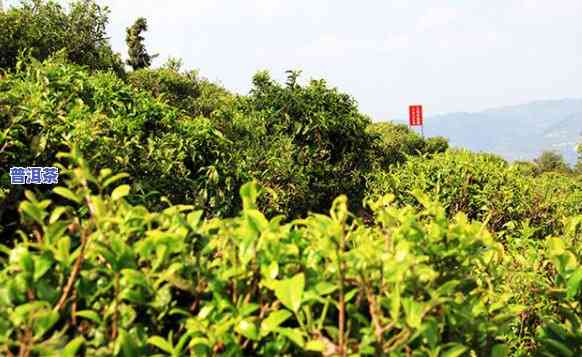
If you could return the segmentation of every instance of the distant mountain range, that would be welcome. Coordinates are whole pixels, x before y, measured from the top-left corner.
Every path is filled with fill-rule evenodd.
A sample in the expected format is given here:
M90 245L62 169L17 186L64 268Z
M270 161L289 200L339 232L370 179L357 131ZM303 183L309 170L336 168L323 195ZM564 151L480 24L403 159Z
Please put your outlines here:
M577 155L575 149L577 144L582 144L582 98L557 100L537 101L521 105L496 108L475 113L452 113L425 118L424 132L426 136L443 136L448 137L452 146L465 148L475 151L489 152L498 154L509 160L530 160L538 156L543 151L549 150L561 152L569 163L575 163Z

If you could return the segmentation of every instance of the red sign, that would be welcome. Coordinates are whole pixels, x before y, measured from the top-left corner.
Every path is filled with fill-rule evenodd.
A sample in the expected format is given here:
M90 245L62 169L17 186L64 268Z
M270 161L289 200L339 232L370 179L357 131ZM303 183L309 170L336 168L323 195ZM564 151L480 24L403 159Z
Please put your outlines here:
M409 115L410 113L409 120L409 125L412 126L422 126L423 124L423 117L422 106L420 105L413 105L409 107Z

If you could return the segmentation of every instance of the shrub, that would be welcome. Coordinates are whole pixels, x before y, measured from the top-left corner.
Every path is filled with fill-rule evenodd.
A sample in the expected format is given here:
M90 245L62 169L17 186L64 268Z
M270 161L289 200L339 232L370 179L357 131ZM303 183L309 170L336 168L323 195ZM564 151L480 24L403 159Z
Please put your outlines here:
M429 159L422 157L412 157L404 164L389 171L377 171L369 176L368 186L371 193L394 193L399 203L418 207L419 203L411 192L416 189L426 193L433 199L442 203L450 218L458 212L465 212L469 218L487 221L492 230L498 232L525 224L535 228L538 236L542 237L560 231L562 218L574 214L581 214L582 206L573 202L580 198L582 188L575 180L559 175L552 177L545 175L538 178L523 175L519 167L510 165L501 158L487 154L475 154L464 151L451 151L435 155Z
M55 154L69 145L76 144L94 169L109 167L129 173L127 182L133 184L137 195L133 197L153 208L162 205L161 194L175 203L193 203L200 207L213 208L216 215L238 208L238 200L228 193L229 188L239 190L223 181L229 168L227 155L229 143L208 119L200 118L194 120L143 92L138 92L109 73L89 74L77 66L56 62L41 63L33 61L9 75L0 84L0 127L4 134L0 141L3 150L0 154L0 166L3 173L2 186L8 193L9 199L2 203L2 213L14 208L23 193L19 186L9 186L9 166L51 166L56 160Z
M514 293L514 301L526 307L514 327L515 334L509 338L515 350L515 355L542 355L573 356L581 354L582 333L580 329L582 312L580 302L582 298L582 253L580 241L582 230L582 215L565 218L565 227L563 236L551 236L544 240L532 239L532 229L525 227L508 241L508 258L503 269L506 280Z
M73 1L68 12L55 1L31 0L26 0L21 2L20 6L11 8L5 12L0 13L0 69L9 70L15 69L20 52L27 51L35 58L42 61L62 50L67 59L73 63L86 66L92 70L110 70L122 77L125 72L120 56L112 51L107 38L105 28L108 22L108 8L97 5L94 1L88 0Z
M366 130L370 120L359 113L353 98L327 86L324 81L312 81L304 87L297 83L297 73L290 73L287 84L282 85L270 79L267 73L257 73L253 80L253 88L249 96L238 98L234 105L219 112L213 118L233 144L232 152L242 177L254 178L271 192L271 201L266 207L275 208L274 213L282 213L291 216L299 216L309 211L320 212L331 202L337 193L346 193L356 206L363 201L363 174L373 165L372 151L375 139Z
M366 227L348 212L346 196L335 199L331 211L281 225L281 216L269 220L255 207L259 190L253 183L241 187L243 211L234 218L202 220L203 213L190 206L172 206L156 213L125 201L131 187L114 183L119 176L104 168L95 176L76 150L62 157L70 162L61 168L68 179L53 191L71 204L60 205L28 192L19 207L25 226L13 248L2 247L0 278L0 343L3 353L74 354L84 350L86 355L148 355L161 352L172 355L299 355L315 350L325 354L402 355L411 349L428 356L441 353L458 354L471 351L499 355L506 349L502 339L521 307L510 303L511 295L504 285L492 285L492 281L501 282L499 263L504 256L503 249L480 223L471 223L460 213L449 223L442 208L419 195L425 207L420 211L395 207L388 196L369 202L378 224ZM108 194L110 185L118 186Z
M381 122L379 123L374 123L369 126L368 131L378 135L381 141L376 154L382 168L387 168L388 166L406 161L406 156L413 156L421 154L431 154L445 152L448 148L448 140L442 137L433 137L424 139L413 131L403 124L397 124L389 122Z
M568 173L571 171L562 155L559 153L551 151L545 151L537 158L533 160L536 165L536 169L537 173L551 172Z
M168 66L158 69L143 69L129 73L128 78L128 82L139 90L147 90L156 98L164 99L169 104L183 111L188 115L194 117L202 116L206 117L210 117L213 112L220 109L229 104L232 100L232 95L223 88L200 77L195 71L187 72L181 72L180 67L174 68Z
M537 175L537 167L535 163L527 161L516 161L512 163L512 166L516 167L517 169L522 175L527 176L533 176Z

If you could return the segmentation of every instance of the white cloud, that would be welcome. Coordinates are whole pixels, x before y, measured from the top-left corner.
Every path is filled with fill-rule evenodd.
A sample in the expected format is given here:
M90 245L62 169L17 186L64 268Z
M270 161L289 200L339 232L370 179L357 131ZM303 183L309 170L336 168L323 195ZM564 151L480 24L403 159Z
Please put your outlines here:
M410 45L410 38L408 35L404 34L400 33L402 34L389 34L384 42L384 49L389 50L402 50L408 48Z
M147 18L151 29L145 34L148 51L161 54L158 64L170 56L183 57L186 67L199 68L205 77L221 79L228 88L244 92L248 88L253 71L267 67L276 76L288 68L300 68L314 77L324 77L356 97L362 104L362 109L379 118L406 108L409 101L423 101L436 111L472 110L520 101L530 97L580 96L582 45L579 39L582 34L582 0L498 0L476 1L442 0L374 0L363 2L320 0L173 0L163 1L96 0L112 9L109 31L115 50L125 53L125 30L139 15ZM5 0L6 5L14 4L17 0Z
M286 7L283 0L254 0L252 1L245 1L247 5L251 7L251 13L257 13L261 15L259 16L270 18L279 16L285 13Z
M423 32L452 23L458 16L458 11L454 8L428 8L424 13L417 21L416 29L420 32Z
M302 56L311 57L335 57L345 55L347 51L355 50L356 44L353 40L344 39L332 34L325 34L297 50Z

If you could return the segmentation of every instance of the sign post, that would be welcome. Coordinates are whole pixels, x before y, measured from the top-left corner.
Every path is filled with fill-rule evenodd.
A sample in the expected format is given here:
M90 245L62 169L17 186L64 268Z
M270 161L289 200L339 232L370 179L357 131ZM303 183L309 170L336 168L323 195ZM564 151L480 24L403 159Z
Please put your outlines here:
M423 109L422 105L412 105L410 106L409 107L409 126L411 127L416 126L420 126L421 128L421 132L423 139L424 137L423 122Z

